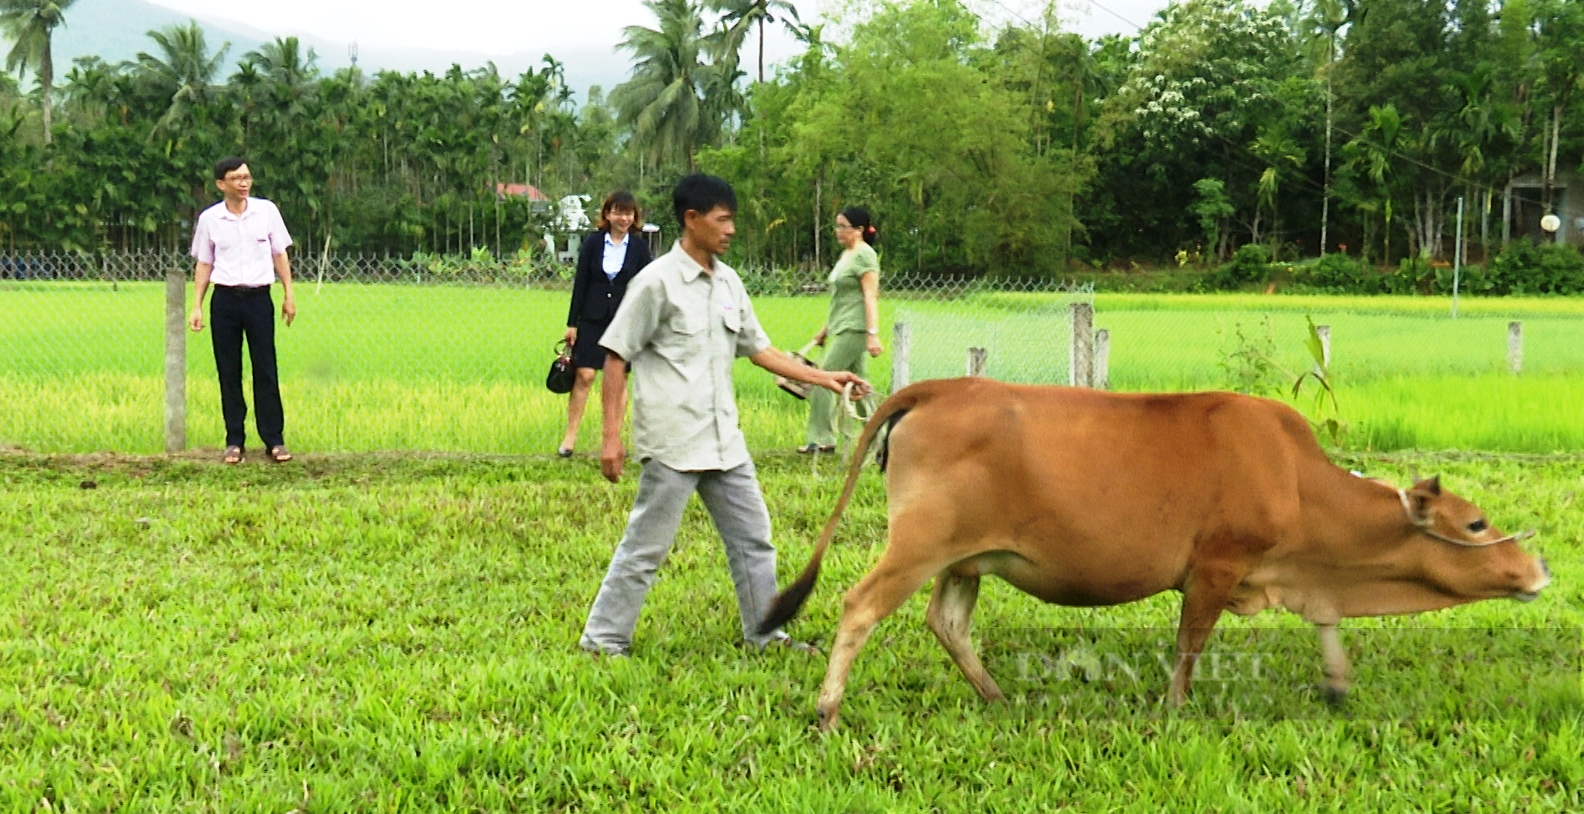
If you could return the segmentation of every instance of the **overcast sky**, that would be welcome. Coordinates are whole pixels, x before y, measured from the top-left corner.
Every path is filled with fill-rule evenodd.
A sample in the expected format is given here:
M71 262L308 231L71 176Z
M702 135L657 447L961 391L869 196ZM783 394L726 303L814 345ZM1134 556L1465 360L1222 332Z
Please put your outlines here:
M616 49L626 25L652 26L653 18L640 0L432 0L267 0L263 3L234 0L152 0L159 5L209 20L238 22L268 35L304 35L335 44L356 42L364 54L407 48L470 53L504 62L503 69L521 70L511 55L534 61L547 52L567 64L570 84L583 93L573 80L579 77L609 85L627 76L627 56ZM1091 37L1109 33L1132 34L1166 3L1162 0L1060 0L1059 14L1065 26ZM966 0L967 5L992 22L1036 18L1047 0ZM802 18L810 23L847 5L841 0L794 0ZM796 53L796 42L777 27L767 37L767 61L773 62ZM321 53L324 64L343 63L342 53Z

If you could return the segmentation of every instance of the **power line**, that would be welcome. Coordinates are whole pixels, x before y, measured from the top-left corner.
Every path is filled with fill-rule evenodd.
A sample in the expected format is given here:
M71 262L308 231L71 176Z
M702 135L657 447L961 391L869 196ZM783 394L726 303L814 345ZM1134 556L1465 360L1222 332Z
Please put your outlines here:
M1031 28L1035 28L1039 25L1025 16L1021 13L1011 8L999 0L986 0L991 4L1000 8L1009 15Z
M1095 8L1098 8L1120 21L1130 26L1136 31L1142 30L1143 26L1125 17L1104 5L1093 0L1087 0L1088 5Z
M1455 184L1470 186L1486 186L1495 187L1494 183L1489 184L1462 174L1445 170L1426 163L1412 156L1385 145L1377 143L1333 123L1333 127L1354 140L1379 149L1386 153L1423 169L1451 180ZM1509 193L1514 200L1544 206L1544 202L1524 196L1514 190Z
M1143 26L1108 7L1094 0L1077 0L1077 2L1087 5L1092 8L1097 8L1137 31L1142 30ZM1013 9L1000 0L985 0L1030 27L1037 27L1037 23L1018 11Z

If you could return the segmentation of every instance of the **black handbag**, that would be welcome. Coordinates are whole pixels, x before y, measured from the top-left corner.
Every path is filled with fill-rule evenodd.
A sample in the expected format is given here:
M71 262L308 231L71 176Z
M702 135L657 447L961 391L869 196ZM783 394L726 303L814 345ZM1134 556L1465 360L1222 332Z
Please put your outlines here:
M553 393L562 394L569 393L572 389L575 378L575 370L572 363L572 348L564 339L557 347L557 355L551 364L545 382L546 387Z

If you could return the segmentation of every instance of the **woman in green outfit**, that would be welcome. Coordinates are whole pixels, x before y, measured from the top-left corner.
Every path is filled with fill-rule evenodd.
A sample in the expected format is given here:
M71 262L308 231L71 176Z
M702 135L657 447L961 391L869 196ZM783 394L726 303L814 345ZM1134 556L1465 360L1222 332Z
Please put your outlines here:
M828 279L833 295L828 320L812 341L827 348L821 366L826 371L846 370L864 377L867 356L878 356L883 350L879 337L878 285L879 269L877 254L872 247L877 235L870 214L862 207L847 207L836 217L836 239L845 248ZM806 444L797 451L803 453L834 452L836 440L834 405L835 394L816 387L810 395L811 410Z

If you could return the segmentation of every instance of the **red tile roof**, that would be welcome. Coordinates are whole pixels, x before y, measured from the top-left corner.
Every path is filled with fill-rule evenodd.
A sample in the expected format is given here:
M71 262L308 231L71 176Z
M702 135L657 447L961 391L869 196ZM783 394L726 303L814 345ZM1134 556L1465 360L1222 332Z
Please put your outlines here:
M497 183L496 188L497 194L502 196L525 197L532 201L549 201L548 197L535 187L529 184L511 183Z

